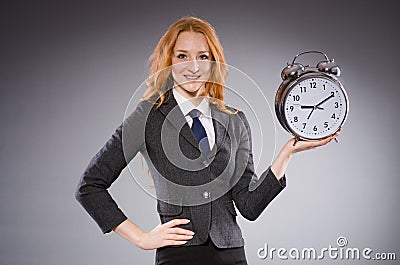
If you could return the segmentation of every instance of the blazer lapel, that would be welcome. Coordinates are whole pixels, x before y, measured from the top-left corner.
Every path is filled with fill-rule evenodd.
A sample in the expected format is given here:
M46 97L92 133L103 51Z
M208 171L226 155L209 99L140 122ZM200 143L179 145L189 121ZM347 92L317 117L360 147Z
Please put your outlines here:
M213 119L213 123L215 134L215 144L211 154L214 154L214 148L216 152L217 153L221 147L222 143L223 143L229 128L228 129L229 124L230 114L225 113L218 109L214 104L210 104L211 110L211 114Z
M186 119L183 114L175 99L171 90L166 93L167 100L159 107L159 109L167 119L185 139L195 147L200 150L199 145L191 129L187 123Z
M176 101L171 90L166 93L167 100L158 108L163 114L166 118L185 139L196 148L200 150L199 145L181 110ZM222 144L225 138L228 131L229 119L229 114L223 112L218 109L214 104L210 104L211 112L215 134L215 144L211 151L207 156L210 157L216 155Z

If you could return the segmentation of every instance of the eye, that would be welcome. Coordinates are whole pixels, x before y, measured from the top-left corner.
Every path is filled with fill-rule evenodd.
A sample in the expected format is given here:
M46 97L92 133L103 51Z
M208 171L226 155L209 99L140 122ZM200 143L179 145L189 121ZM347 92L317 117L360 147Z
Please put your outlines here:
M199 56L201 60L205 60L209 59L209 56L205 54Z
M180 59L185 59L187 56L185 54L181 53L177 55L177 58Z

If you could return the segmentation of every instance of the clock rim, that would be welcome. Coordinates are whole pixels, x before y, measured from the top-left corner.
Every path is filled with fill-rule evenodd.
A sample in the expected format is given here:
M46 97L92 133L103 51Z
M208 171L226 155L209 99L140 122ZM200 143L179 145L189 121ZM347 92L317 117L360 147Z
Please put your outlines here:
M336 78L332 76L325 73L319 72L307 72L296 78L297 79L282 82L277 92L275 99L275 109L278 120L285 130L292 134L295 138L307 140L319 140L327 138L334 134L342 128L346 121L348 116L349 108L349 102L347 93L344 87L340 81ZM312 78L320 78L327 79L339 87L344 95L344 99L346 108L343 120L340 123L337 130L335 130L327 136L313 138L298 134L292 129L289 123L285 114L284 105L286 101L288 95L291 90L299 83L305 80Z

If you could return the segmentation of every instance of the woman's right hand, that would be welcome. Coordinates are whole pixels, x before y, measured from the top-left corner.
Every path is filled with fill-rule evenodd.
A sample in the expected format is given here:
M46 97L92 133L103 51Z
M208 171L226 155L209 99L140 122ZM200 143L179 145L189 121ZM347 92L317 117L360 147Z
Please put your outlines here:
M174 219L166 223L157 225L152 231L148 232L144 232L140 235L139 240L137 243L138 247L139 247L145 250L149 250L158 248L166 246L181 245L185 244L189 240L193 238L194 232L189 230L177 227L176 226L189 223L191 220L183 219Z

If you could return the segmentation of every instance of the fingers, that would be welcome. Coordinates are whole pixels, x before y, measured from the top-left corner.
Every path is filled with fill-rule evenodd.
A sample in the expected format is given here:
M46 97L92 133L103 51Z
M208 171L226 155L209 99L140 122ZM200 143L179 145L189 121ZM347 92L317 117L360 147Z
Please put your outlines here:
M340 133L341 129L339 129L336 133L326 138L319 140L302 140L298 141L292 148L294 154L295 153L308 150L315 149L315 148L323 146L327 144L338 137ZM296 139L290 139L292 140L288 142L292 144L295 140Z
M332 141L333 140L335 140L337 144L339 141L337 139L338 135L339 137L340 131L340 130L338 131L334 134L332 135L325 139L327 140L325 141L320 145L324 145Z
M313 148L319 147L327 144L332 141L335 137L336 136L331 136L329 137L328 137L324 139L314 142L313 141L314 145L313 143Z
M180 224L186 224L191 221L190 220L184 219L174 219L162 225L166 228L167 228L166 232L168 235L172 235L174 237L171 239L178 239L176 238L183 239L190 239L193 237L194 233L194 232L189 230L177 227L174 227Z
M164 239L166 239L171 240L169 239L176 240L189 240L193 238L194 234L194 232L192 231L180 228L167 228L169 229L165 230Z
M165 235L164 239L166 240L183 241L187 241L193 238L193 235L187 235L173 234L169 234L169 233Z
M178 227L176 227L177 225L186 224L190 222L190 220L186 219L174 219L162 225L167 228L167 233L169 234L176 235L180 235L185 236L186 240L189 237L193 237L194 233L193 231L185 229Z
M317 147L322 146L327 144L338 137L340 135L341 129L341 127L337 132L330 136L321 140L314 141L310 141L310 142L314 142L315 143L315 147Z
M166 246L179 245L183 245L188 242L186 241L178 241L170 240L166 240L164 245L162 246Z
M188 230L176 226L186 224L191 221L187 219L175 219L165 223L157 225L153 230L148 233L144 233L140 241L140 247L143 249L154 249L165 246L174 245L182 245L186 243L193 238L195 232Z
M170 227L172 227L180 225L189 223L191 221L187 219L174 219L170 221L163 224L164 226L172 228Z
M162 225L166 228L165 233L163 237L164 244L162 244L166 246L171 245L182 245L186 243L193 238L194 234L194 232L189 230L177 227L176 228L177 225L186 224L190 222L190 220L186 219L174 219Z
M172 228L168 230L170 231L170 232L175 234L190 235L194 235L194 232L192 231L180 228Z

